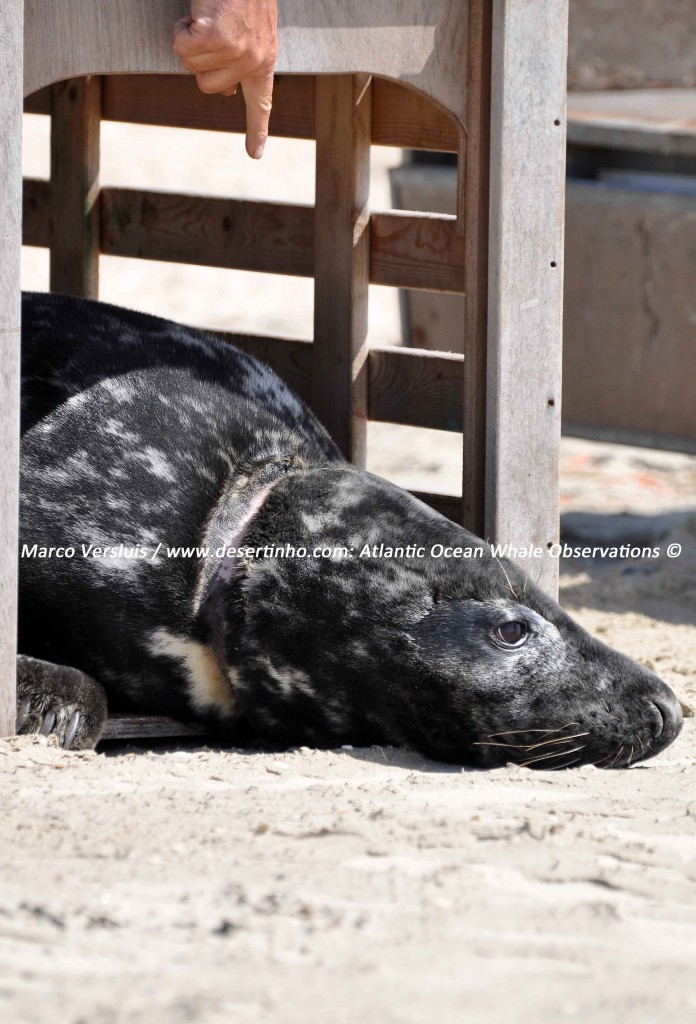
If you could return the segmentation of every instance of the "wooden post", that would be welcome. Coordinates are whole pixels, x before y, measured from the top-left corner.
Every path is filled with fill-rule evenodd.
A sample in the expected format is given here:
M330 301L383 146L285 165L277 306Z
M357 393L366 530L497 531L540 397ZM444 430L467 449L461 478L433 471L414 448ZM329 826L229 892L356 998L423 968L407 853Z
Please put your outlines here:
M89 76L60 82L51 87L51 206L50 291L94 298L98 297L99 241L99 154L101 103L101 77Z
M23 39L23 0L4 0L0 46L0 252L0 737L15 733L15 690L17 617L17 520L19 463L20 359L20 273L22 188L21 159Z
M467 117L466 134L461 135L457 182L457 217L465 236L465 286L463 436L463 497L462 524L477 535L483 535L485 527L486 394L488 277L488 245L490 137L491 9L490 0L470 0L469 7L467 73Z
M365 463L367 409L367 319L369 271L369 214L368 205L371 119L371 85L369 75L342 75L338 76L319 76L316 83L316 205L315 214L315 297L313 367L313 408L346 457L362 467Z
M527 0L494 0L491 117L491 162L486 503L486 535L497 542L546 549L558 539L559 522L558 479L559 456L565 163L565 103L568 0L531 3ZM531 578L554 596L557 590L558 563L545 555L522 561Z

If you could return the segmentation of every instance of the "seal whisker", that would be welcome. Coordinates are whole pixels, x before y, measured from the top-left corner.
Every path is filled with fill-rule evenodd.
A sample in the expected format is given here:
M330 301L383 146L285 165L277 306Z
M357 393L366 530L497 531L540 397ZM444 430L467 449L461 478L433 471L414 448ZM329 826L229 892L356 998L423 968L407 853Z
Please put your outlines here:
M555 771L564 769L572 766L578 763L582 760L580 756L569 761L559 765L555 765L549 768L550 771Z
M490 742L484 741L477 741L472 745L481 746L496 746L509 749L532 750L547 746L561 744L579 738L590 735L589 731L574 734L542 740L532 744L520 744L506 743L495 741Z
M564 756L581 751L585 748L585 745L581 745L568 751L555 751L550 753L539 755L520 763L520 767L526 767L540 761L555 757Z
M495 560L500 566L504 574L509 588L511 592L517 601L521 603L521 598L515 591L505 568L500 559L497 555L494 555Z
M533 728L504 730L497 733L492 733L488 734L489 739L508 735L536 733L554 734L572 726L581 726L579 722L572 721L554 729L548 728Z
M601 768L608 769L612 767L623 753L624 747L622 744L621 746L609 764L602 764L602 762L607 760L608 758L612 757L611 753L600 759L596 762L594 762L594 766Z
M551 739L543 740L528 746L530 750L545 746L564 743L571 740L591 735L589 732L579 732L581 733L572 734Z

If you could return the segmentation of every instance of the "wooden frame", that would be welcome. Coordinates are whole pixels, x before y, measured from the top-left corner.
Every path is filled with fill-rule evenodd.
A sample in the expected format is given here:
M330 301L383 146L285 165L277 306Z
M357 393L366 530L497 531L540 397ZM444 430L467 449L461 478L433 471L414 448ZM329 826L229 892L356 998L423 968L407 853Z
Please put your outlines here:
M98 294L98 253L110 253L315 276L315 343L244 337L233 340L266 360L311 401L347 456L362 461L367 417L464 431L463 497L418 495L487 538L529 545L550 543L557 536L558 407L557 387L560 346L561 270L549 275L546 261L561 259L564 90L567 0L537 6L522 0L383 0L372 2L285 0L281 7L279 78L271 128L275 134L318 139L316 208L98 188L98 127L100 118L238 131L243 129L242 101L200 96L180 70L168 43L172 22L188 7L183 0L111 0L107 8L87 0L25 0L27 110L52 113L54 167L51 182L27 181L24 196L24 241L52 249L51 285L77 294ZM366 346L367 286L369 282L466 294L463 357ZM371 143L459 152L457 217L368 211L366 183ZM11 666L14 607L8 599L1 657ZM18 277L13 263L2 287L7 310L16 308ZM147 35L136 43L119 32L122 24L148 25ZM555 592L555 564L545 559L540 583ZM17 537L8 530L2 537L10 564ZM145 87L124 75L155 72ZM2 471L16 477L16 448ZM530 191L537 173L548 188ZM9 495L8 516L16 505L16 490ZM5 417L0 428L13 431L12 417ZM188 223L203 226L192 238ZM15 82L22 65L12 63ZM7 714L0 729L12 727Z

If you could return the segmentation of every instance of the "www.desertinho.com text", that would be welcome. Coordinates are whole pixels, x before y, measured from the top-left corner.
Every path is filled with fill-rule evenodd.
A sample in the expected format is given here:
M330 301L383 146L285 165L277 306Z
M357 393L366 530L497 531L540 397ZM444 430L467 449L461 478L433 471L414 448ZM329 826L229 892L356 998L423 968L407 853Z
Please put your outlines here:
M547 545L480 544L469 546L453 546L437 543L428 547L415 544L392 546L383 544L305 546L288 544L257 546L177 546L160 543L152 546L122 543L113 545L81 544L56 546L24 543L20 553L22 559L112 559L156 562L167 559L227 559L236 558L246 560L273 558L328 559L333 561L357 559L462 559L481 558L488 555L498 558L520 559L545 557L571 559L657 559L662 553L660 546L642 547L628 545L578 546L561 543ZM679 545L669 545L665 552L670 558L680 555Z

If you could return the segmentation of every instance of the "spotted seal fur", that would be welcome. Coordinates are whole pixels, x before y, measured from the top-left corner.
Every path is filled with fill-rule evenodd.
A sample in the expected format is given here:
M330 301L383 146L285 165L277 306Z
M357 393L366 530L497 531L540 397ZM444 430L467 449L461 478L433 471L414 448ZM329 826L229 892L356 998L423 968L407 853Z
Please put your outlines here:
M591 763L618 768L653 755L676 738L683 718L672 690L646 669L588 635L510 561L495 559L479 540L392 484L348 464L307 407L268 368L213 335L142 314L84 300L36 294L24 298L19 701L21 730L57 733L66 746L92 746L99 737L108 706L173 715L184 721L202 721L237 738L254 735L273 745L406 744L438 759L487 767L513 761L543 769ZM428 553L436 545L484 550L480 557L432 558ZM166 548L207 547L211 556L166 557ZM307 553L279 557L284 544Z

